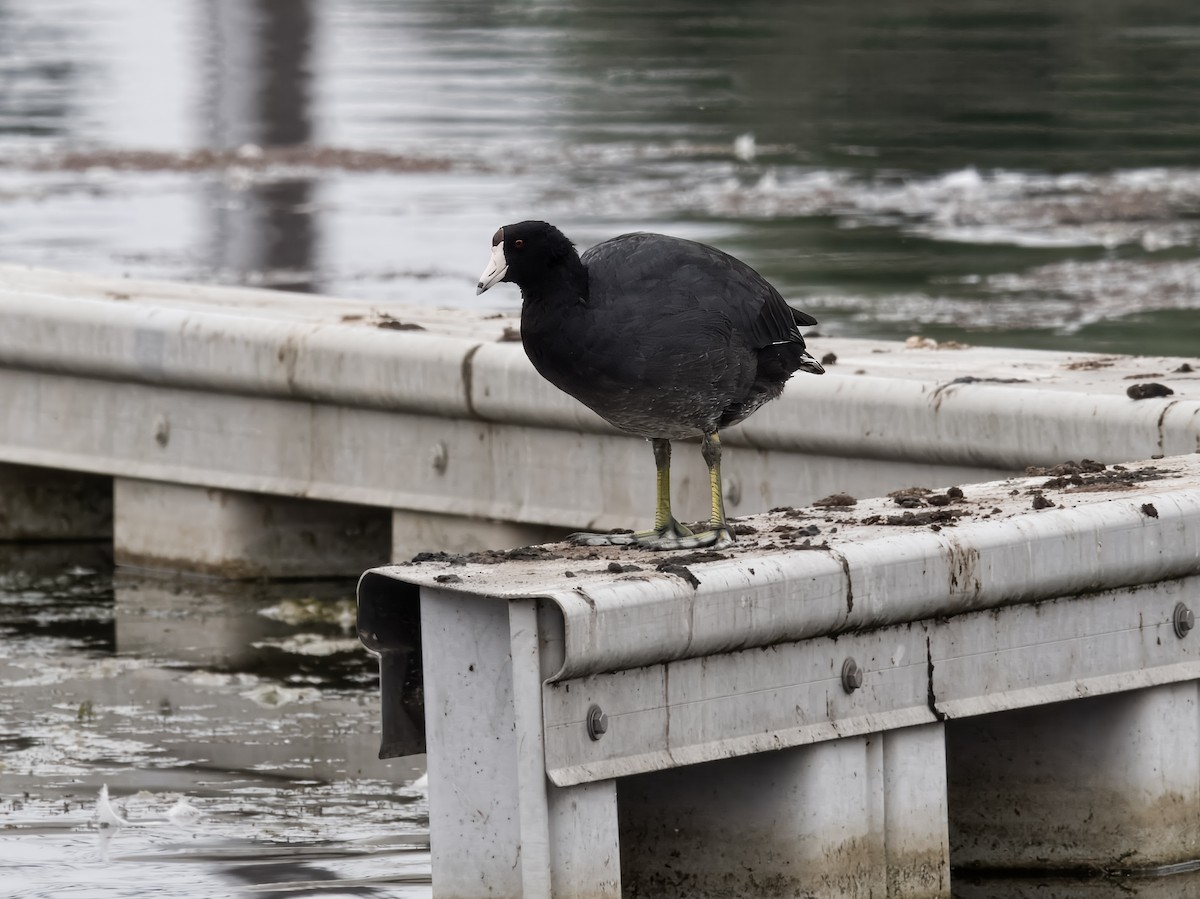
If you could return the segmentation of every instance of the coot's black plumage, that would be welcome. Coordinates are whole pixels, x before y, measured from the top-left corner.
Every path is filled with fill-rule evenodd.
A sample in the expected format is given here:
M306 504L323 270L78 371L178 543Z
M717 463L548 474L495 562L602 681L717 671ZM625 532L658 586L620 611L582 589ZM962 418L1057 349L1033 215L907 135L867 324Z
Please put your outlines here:
M779 394L793 371L823 374L823 367L808 353L798 327L817 324L811 316L791 308L763 277L740 260L704 244L657 234L632 233L599 243L580 256L562 232L545 222L528 221L502 227L493 238L492 259L479 284L479 293L501 280L516 283L522 291L521 335L527 355L541 375L620 429L652 439L658 475L658 499L654 530L632 535L575 535L586 543L637 543L664 549L730 544L734 540L725 522L720 481L718 430L739 422ZM710 474L712 512L709 531L693 535L671 516L669 493L670 440L699 436Z

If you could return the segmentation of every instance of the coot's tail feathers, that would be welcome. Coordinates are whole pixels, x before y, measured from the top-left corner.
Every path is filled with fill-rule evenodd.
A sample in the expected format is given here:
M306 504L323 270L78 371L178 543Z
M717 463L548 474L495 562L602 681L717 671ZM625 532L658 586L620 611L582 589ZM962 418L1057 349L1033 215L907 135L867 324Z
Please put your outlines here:
M799 327L818 324L816 319L805 313L790 307L784 306L790 312L794 323L790 325L783 339L774 338L759 348L759 370L761 375L765 372L771 372L768 376L786 380L794 371L803 371L815 374L824 374L824 367L806 351L806 344Z
M797 326L812 326L818 323L816 319L810 315L806 313L791 307L792 316Z
M785 382L798 370L814 374L825 374L822 364L806 351L801 337L796 341L776 342L760 349L757 356L758 367L755 381L742 399L731 403L724 409L718 422L719 427L724 428L742 421L763 404L779 396L783 391Z
M802 371L818 375L826 373L824 367L817 359L807 352L803 338L799 334L798 327L817 325L817 320L812 316L792 307L791 312L796 325L795 337L787 363L793 366L791 371Z
M800 361L795 370L819 375L826 373L823 365L814 357L806 351L801 354Z
M777 343L759 350L758 355L758 364L757 381L768 383L777 384L780 391L784 382L794 373L798 371L814 374L824 374L825 370L821 363L807 351L802 340L798 342Z
M784 342L800 342L803 346L803 339L799 327L816 325L817 321L814 317L790 306L777 294L772 289L772 294L762 306L752 326L752 336L760 346Z

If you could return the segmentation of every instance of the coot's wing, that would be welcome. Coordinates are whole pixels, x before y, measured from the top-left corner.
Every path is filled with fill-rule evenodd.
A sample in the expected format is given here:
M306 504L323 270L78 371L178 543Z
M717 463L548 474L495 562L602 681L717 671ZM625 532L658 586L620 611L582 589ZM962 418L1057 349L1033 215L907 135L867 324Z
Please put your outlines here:
M595 391L609 391L645 384L677 385L681 380L701 378L707 391L729 378L739 378L754 352L747 342L736 335L728 316L713 314L699 307L658 309L651 298L640 303L623 308L618 316L612 309L591 309L579 318L561 322L557 331L546 335L531 333L527 348L536 365L543 359L548 369L565 382L557 385L576 396Z
M590 301L598 307L619 307L633 310L645 304L653 304L646 312L656 318L680 315L703 318L705 313L723 318L755 348L800 339L798 326L817 324L814 318L789 306L775 288L748 265L720 250L692 241L655 234L635 233L612 238L586 251L581 258L589 272Z

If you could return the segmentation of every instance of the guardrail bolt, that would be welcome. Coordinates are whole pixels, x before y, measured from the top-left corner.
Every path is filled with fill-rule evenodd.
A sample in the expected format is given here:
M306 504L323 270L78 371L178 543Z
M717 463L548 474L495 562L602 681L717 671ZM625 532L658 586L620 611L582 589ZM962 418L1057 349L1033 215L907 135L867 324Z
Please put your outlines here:
M587 714L586 723L588 735L592 741L597 741L607 732L608 726L608 718L605 712L598 705L592 704L588 710Z
M1174 630L1178 637L1183 638L1195 627L1195 616L1192 610L1182 602L1177 604L1174 610L1173 618Z
M444 442L440 441L434 445L431 454L431 466L438 475L443 475L447 472L449 458L448 447Z
M841 678L844 690L848 693L852 693L862 686L864 675L863 669L859 667L853 658L849 657L845 661L843 665Z

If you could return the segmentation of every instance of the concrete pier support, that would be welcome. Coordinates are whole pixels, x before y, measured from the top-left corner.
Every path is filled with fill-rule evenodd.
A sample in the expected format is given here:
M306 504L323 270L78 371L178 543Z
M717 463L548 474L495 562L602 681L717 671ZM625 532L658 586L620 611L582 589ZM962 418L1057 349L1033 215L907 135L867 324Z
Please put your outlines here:
M114 480L114 553L117 564L234 577L311 577L351 575L390 556L390 512L384 509L121 478Z
M1093 870L1142 872L1200 858L1200 724L1197 681L1184 682L951 722L947 729L952 855L956 869Z
M70 540L107 538L112 532L112 479L104 476L14 464L0 464L0 540Z
M640 775L618 782L622 854L622 874L627 896L706 897L742 895L816 896L937 897L949 895L949 857L942 725L932 724Z
M567 529L541 525L473 518L462 516L398 509L392 511L392 560L405 561L421 551L440 551L452 553L468 553L486 550L500 550L561 540L569 533Z

